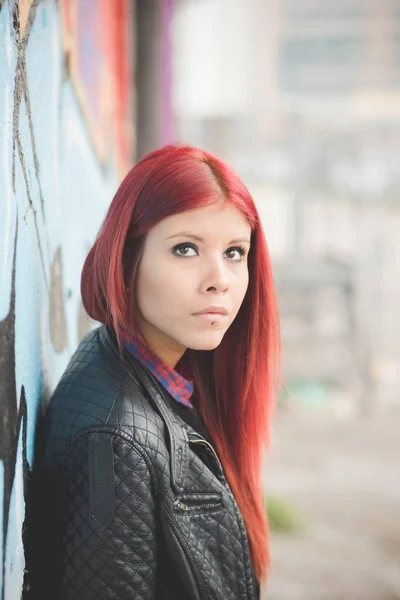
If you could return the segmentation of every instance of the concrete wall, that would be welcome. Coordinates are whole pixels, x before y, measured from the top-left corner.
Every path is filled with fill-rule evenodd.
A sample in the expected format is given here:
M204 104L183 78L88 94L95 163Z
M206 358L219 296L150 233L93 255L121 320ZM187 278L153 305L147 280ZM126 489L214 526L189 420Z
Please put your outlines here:
M129 113L130 105L130 34L121 24L129 24L128 2L117 0L113 3L69 1L0 0L0 365L0 599L14 600L21 597L24 575L23 529L26 485L33 459L36 420L80 339L91 326L82 308L79 289L81 267L121 176L131 161L132 127ZM103 27L108 21L113 27Z

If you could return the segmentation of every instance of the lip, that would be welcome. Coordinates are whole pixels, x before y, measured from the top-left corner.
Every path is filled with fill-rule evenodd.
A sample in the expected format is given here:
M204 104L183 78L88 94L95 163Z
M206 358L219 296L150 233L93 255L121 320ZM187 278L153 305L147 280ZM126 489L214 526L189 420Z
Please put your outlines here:
M204 312L202 313L198 313L193 316L195 316L199 318L208 322L219 322L223 321L226 317L227 316L220 313L212 312Z
M213 306L209 306L202 311L195 313L195 316L203 316L207 315L218 316L216 315L222 316L226 316L228 315L228 311L225 307L212 305Z
M203 320L209 322L213 322L217 323L223 321L229 313L226 308L221 306L217 306L213 305L206 308L202 311L194 314L194 316L198 317Z

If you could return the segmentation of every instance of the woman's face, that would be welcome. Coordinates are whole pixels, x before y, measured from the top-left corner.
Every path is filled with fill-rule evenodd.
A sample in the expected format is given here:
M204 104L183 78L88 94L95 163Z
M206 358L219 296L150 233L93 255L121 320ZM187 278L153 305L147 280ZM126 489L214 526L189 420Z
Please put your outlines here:
M248 274L247 257L250 246L251 227L242 213L228 202L219 199L216 203L187 211L164 219L150 230L146 237L143 255L139 266L136 292L139 311L138 320L149 345L167 364L174 367L186 349L211 350L219 345L225 333L235 318L243 301L248 285ZM198 315L213 306L227 314Z

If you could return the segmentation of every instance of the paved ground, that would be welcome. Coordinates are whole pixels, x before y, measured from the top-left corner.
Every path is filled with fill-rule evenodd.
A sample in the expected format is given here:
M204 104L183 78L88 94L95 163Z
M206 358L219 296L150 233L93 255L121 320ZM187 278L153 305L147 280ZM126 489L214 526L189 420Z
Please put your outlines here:
M265 479L266 488L272 494L288 500L301 514L304 524L303 532L294 535L273 535L271 541L272 566L268 584L262 595L262 600L400 600L400 414L387 414L359 420L341 420L308 411L304 414L282 414L275 418L273 433L273 449L267 463Z

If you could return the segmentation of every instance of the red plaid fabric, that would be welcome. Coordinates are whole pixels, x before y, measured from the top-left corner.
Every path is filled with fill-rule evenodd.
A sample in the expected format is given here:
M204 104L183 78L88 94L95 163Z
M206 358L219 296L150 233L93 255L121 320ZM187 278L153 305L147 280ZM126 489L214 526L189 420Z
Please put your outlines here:
M145 345L125 331L121 331L124 347L131 353L140 360L140 361L157 379L176 401L188 407L193 408L190 399L193 393L193 385L191 381L170 367ZM185 368L184 361L181 362L181 368L187 378L187 369Z

